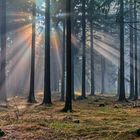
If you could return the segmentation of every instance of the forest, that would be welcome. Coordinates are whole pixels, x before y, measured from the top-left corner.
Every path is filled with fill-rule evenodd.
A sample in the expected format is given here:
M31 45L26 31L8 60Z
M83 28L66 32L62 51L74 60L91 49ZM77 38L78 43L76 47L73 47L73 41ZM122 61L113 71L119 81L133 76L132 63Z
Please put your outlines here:
M0 0L0 140L140 140L140 55L140 0Z

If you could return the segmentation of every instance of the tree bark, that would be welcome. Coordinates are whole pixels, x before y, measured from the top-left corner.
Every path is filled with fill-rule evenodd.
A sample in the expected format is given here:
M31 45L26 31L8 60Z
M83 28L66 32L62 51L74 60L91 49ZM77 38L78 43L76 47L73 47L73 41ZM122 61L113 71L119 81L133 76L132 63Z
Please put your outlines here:
M117 86L117 93L116 97L119 97L120 93L120 69L118 67L118 73Z
M105 61L103 56L101 56L101 78L102 76L101 81L101 94L104 94L105 92Z
M44 95L43 104L52 104L51 97L51 83L50 74L51 76L50 69L50 0L46 0L46 4L45 17L45 26L46 24L45 31L45 58L44 62L45 61L44 82Z
M0 39L1 45L0 43L1 49L1 61L0 76L0 102L6 102L7 95L6 94L6 0L1 0L0 3L1 1L0 6L0 24L1 22L0 29L0 33L1 41Z
M30 82L30 90L28 100L29 103L36 103L35 96L35 90L34 92L35 88L35 82L34 84L35 80L35 22L36 18L35 20L36 12L36 4L37 3L33 2L33 15L32 19L33 17L32 23L33 21L32 26L32 40L31 55L31 67Z
M75 54L75 50L73 45L72 48L72 57L71 64L72 62L71 67L72 67L71 70L71 74L72 72L71 76L72 76L71 80L72 84L71 82L72 92L72 99L75 100L75 95L74 82L74 64Z
M125 79L124 76L125 78L124 64L125 66L124 61L124 1L122 0L120 0L120 90L119 101L126 101L125 94Z
M134 56L133 53L134 55L133 42L133 30L131 26L130 28L130 94L129 99L134 99ZM132 0L130 0L130 23L132 26L132 20L133 16L132 11Z
M67 49L66 49L67 56L66 63L67 61L66 66L67 77L66 80L66 98L65 105L62 111L65 112L72 111L72 93L71 89L72 91L71 82L71 0L67 0L66 3L66 14L67 12L66 16L67 14L66 19L66 33L67 31L66 36L66 45Z
M93 32L93 19L91 19L90 22L90 31L91 39L90 37L91 41L91 45L90 50L91 48L91 55L90 53L91 57L91 96L94 96L95 94L95 85L94 76L95 78L94 71L94 48L93 37L94 39Z
M83 0L82 3L82 31L83 29L82 33L82 37L83 45L82 43L83 47L82 45L83 49L83 50L82 54L83 52L82 57L82 97L85 98L86 98L86 86L85 88L86 84L85 86L86 80L86 27L85 12L85 2L86 4L85 0Z
M135 29L134 33L135 35L135 43L134 41L135 45L135 95L134 100L138 100L138 71L137 66L138 68L137 54L137 49L138 51L137 46L137 22L136 24L137 18L137 2L138 1L134 0L134 17L135 25L134 23Z

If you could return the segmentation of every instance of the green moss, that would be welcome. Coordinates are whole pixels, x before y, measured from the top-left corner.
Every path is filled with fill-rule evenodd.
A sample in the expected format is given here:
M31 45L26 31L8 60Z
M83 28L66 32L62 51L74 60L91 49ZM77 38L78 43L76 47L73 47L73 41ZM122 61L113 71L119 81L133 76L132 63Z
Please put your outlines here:
M70 132L74 131L78 126L78 124L70 123L59 121L52 121L54 122L50 123L50 128L55 129L57 131L64 131L69 133Z

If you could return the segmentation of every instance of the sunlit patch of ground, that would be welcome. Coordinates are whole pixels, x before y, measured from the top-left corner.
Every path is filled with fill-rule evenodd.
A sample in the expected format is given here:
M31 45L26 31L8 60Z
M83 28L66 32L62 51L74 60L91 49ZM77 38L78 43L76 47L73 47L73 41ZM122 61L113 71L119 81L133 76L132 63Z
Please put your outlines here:
M111 97L98 96L94 97L88 97L88 99L80 101L75 101L73 107L75 112L71 113L61 113L60 110L64 107L64 103L56 101L56 97L59 101L59 96L54 96L54 101L52 106L48 107L44 106L40 106L42 98L42 94L37 94L37 100L39 102L35 105L27 104L26 100L18 97L11 98L8 103L9 107L2 109L0 107L0 127L6 134L5 136L0 138L2 140L24 140L22 139L31 140L91 140L136 140L140 139L135 133L136 130L140 128L140 107L135 108L133 107L134 103L132 102L120 104L117 102L115 98Z

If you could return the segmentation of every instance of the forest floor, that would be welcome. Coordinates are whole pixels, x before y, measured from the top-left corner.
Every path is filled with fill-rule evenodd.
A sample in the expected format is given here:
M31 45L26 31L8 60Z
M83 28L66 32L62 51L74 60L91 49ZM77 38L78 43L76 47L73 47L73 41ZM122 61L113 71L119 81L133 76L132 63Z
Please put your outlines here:
M73 102L73 107L74 111L71 113L63 113L59 111L64 107L64 103L57 100L60 99L55 97L53 101L53 105L49 107L39 105L39 103L34 105L27 104L26 100L18 97L11 98L8 103L8 107L0 107L0 135L2 131L6 134L2 137L0 137L0 140L139 140L140 138L137 133L140 133L140 107L134 107L135 102L124 103L120 104L119 102L116 102L116 98L112 97L100 96L91 97L89 96L86 100L76 101ZM38 95L37 99L41 104L42 95Z

